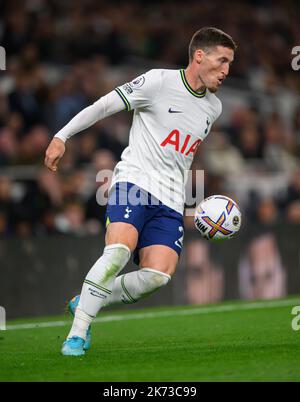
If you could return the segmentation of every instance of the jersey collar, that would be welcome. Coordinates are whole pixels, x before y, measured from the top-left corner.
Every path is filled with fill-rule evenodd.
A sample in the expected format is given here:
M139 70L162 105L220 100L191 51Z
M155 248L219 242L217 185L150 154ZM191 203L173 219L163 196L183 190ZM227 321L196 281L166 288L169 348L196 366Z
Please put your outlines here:
M193 95L198 98L201 98L205 96L206 94L206 88L201 92L197 92L192 89L188 83L185 76L185 72L184 69L180 69L180 74L184 85L187 90Z

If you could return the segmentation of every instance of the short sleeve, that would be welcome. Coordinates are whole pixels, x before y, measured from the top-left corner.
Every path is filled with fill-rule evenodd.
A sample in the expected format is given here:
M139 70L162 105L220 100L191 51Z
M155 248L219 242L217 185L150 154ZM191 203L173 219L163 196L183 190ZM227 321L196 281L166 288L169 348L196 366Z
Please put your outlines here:
M216 102L214 107L215 111L214 115L214 119L213 123L214 122L218 119L222 112L222 103L220 99L216 97L215 98Z
M116 88L116 91L123 101L127 111L134 109L147 107L154 103L155 98L158 96L161 87L162 81L162 70L155 69L149 71L146 73L123 85Z
M218 99L218 105L216 109L217 109L216 112L216 119L214 120L217 120L220 116L222 112L222 103L220 99Z

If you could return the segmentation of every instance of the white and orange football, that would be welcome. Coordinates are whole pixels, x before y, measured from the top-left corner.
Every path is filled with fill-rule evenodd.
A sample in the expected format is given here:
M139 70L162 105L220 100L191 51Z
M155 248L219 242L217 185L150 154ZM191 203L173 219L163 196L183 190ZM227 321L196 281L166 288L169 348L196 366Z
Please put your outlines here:
M203 200L198 206L195 211L194 219L195 225L199 232L201 233L202 237L210 241L222 241L228 239L230 239L236 235L240 229L241 225L241 213L239 208L235 201L224 195L213 195Z

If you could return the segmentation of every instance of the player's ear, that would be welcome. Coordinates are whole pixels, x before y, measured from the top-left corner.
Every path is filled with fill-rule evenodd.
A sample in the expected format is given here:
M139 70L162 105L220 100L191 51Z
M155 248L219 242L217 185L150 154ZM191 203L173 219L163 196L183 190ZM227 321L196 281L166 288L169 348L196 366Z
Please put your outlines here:
M194 54L194 58L197 63L200 64L203 59L203 57L204 53L202 49L197 49Z

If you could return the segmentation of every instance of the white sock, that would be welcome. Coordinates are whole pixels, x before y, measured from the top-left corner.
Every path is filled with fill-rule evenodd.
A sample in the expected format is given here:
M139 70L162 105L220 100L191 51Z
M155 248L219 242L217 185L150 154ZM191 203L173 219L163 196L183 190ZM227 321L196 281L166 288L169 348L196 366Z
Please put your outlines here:
M76 309L72 327L69 334L67 338L71 338L73 336L78 336L86 340L86 336L87 330L94 317L90 316L83 311L78 307Z
M162 272L149 268L142 268L140 270L124 274L117 277L113 284L112 293L105 301L104 307L116 304L124 303L125 304L131 304L136 302L140 299L146 297L167 284L170 280L171 276Z
M131 253L129 248L125 245L121 244L114 244L105 247L102 255L93 266L87 275L83 285L78 306L75 313L73 324L68 337L79 336L84 339L86 339L86 332L92 320L105 303L107 298L111 295L114 281L119 272L124 268L128 261Z

